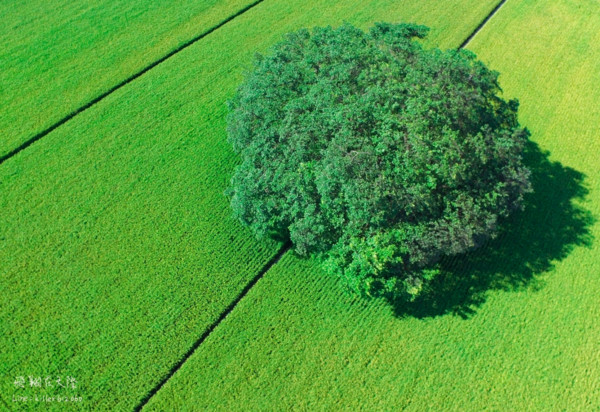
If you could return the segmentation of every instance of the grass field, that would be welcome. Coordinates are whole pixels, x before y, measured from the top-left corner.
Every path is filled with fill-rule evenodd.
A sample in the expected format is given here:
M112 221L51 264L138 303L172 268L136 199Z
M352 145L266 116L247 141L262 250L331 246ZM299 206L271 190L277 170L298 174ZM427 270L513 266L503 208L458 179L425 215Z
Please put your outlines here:
M223 192L237 160L224 138L225 100L232 94L255 50L263 51L284 33L303 26L339 24L344 18L364 27L377 20L414 20L434 27L429 42L449 47L461 41L494 6L493 2L462 2L451 10L411 1L400 6L392 1L322 3L295 0L287 2L265 1L97 103L0 166L0 286L3 292L0 302L1 347L0 372L4 377L1 395L5 406L13 407L12 395L22 393L12 385L15 376L74 376L86 409L132 410L183 356L280 247L274 242L257 242L232 219ZM45 406L61 409L56 403Z
M122 1L108 0L75 2L62 0L54 1L34 0L25 2L8 1L0 4L0 27L0 89L2 109L0 113L0 158L35 135L189 40L211 28L250 4L253 0L213 0L173 2L163 1Z
M445 262L446 284L438 286L436 300L422 300L411 306L393 308L381 301L368 303L342 295L341 286L320 272L316 263L287 255L266 274L147 406L149 410L177 409L262 410L272 407L282 410L406 410L591 411L600 409L600 319L598 293L600 289L600 192L599 89L597 83L600 66L600 5L596 2L508 0L468 46L489 65L502 73L500 80L507 94L521 99L521 121L531 129L533 142L527 153L536 192L528 198L526 211L511 218L501 236L478 252Z

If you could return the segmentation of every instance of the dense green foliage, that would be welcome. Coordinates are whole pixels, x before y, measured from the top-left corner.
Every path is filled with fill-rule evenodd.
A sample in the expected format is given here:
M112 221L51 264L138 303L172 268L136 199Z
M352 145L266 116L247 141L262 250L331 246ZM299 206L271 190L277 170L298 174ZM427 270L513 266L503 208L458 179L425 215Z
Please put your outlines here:
M528 148L526 158L535 192L525 197L525 210L510 216L497 238L475 252L446 261L447 270L460 274L435 303L417 302L415 316L394 317L387 305L340 296L341 290L314 260L300 260L288 255L271 269L153 400L150 410L181 409L265 410L276 404L279 409L326 410L484 411L595 411L600 410L600 306L598 302L600 275L600 140L598 136L600 89L597 85L600 62L600 5L596 2L508 0L469 45L481 59L507 75L502 82L506 95L518 95L522 104L519 115L532 131L531 139L540 145ZM592 225L590 213L598 219Z
M364 26L384 17L399 19L414 18L436 27L433 40L450 46L465 36L490 9L493 1L480 2L464 1L451 11L416 0L405 1L400 8L395 0L333 2L295 0L262 3L174 56L63 125L0 166L0 349L0 409L40 410L40 403L13 403L12 395L65 395L57 388L14 388L15 376L75 376L83 410L131 410L173 367L280 247L275 242L258 242L234 219L223 193L238 159L225 139L225 101L233 96L242 68L255 51L264 51L284 33L312 24L340 24L345 17ZM65 410L65 405L57 402L42 405L44 410ZM48 80L41 89L59 87L60 79ZM0 108L3 116L12 115L5 104ZM55 23L48 14L47 29ZM98 12L110 14L100 3ZM91 66L100 60L87 57ZM178 410L167 405L162 410Z
M194 37L208 30L250 4L253 0L184 0L176 3L166 0L141 1L85 0L74 2L67 0L33 0L25 2L6 1L0 3L0 88L0 158L30 138L141 70Z
M426 49L413 39L426 37L426 26L378 23L366 33L347 23L336 29L330 27L296 31L272 48L268 57L258 56L255 66L232 100L228 126L229 139L243 160L233 178L230 192L234 214L260 236L267 234L290 238L299 254L321 254L328 270L343 277L353 289L368 295L416 296L438 271L434 266L442 257L461 253L479 246L495 233L499 219L522 204L523 194L531 190L522 153L529 134L517 124L517 100L504 101L499 95L498 73L491 71L469 51Z

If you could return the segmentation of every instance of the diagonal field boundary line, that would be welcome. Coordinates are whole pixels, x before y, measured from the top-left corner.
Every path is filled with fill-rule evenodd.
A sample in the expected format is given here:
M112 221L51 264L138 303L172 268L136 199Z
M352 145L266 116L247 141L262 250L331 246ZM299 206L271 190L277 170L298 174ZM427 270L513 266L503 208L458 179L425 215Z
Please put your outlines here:
M47 135L79 114L93 106L114 92L138 78L147 72L181 51L192 45L205 37L264 1L265 0L256 0L219 23L193 38L180 45L162 57L146 66L142 69L119 83L79 108L73 111L52 125L27 140L17 147L6 154L0 157L0 165L7 160L11 158L27 148L34 143Z
M496 13L504 4L507 0L501 0L495 7L481 22L471 33L461 44L457 49L463 49L475 36L485 25Z
M237 305L257 283L287 252L291 250L291 243L289 240L279 251L259 272L245 287L235 300L231 302L228 306L215 322L207 329L185 354L170 370L167 374L141 401L133 411L139 412L149 401L164 385L181 367L191 356L195 351L233 310ZM494 15L507 0L501 0L494 8L469 35L461 44L458 49L463 49Z
M291 242L287 241L280 249L275 256L268 261L257 274L244 288L239 294L227 307L221 314L206 330L200 337L176 364L172 366L170 370L156 386L155 385L133 410L137 412L141 410L148 402L164 385L181 367L214 330L233 310L237 305L263 276L291 249Z

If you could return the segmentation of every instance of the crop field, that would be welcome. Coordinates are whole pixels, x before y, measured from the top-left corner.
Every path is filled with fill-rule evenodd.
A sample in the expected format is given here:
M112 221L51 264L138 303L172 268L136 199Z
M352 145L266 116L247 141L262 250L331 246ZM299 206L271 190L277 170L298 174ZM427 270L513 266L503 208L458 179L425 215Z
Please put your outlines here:
M364 28L376 21L413 21L433 28L425 43L443 48L457 48L497 6L497 1L459 1L448 7L434 2L265 0L236 15L253 1L193 2L183 4L116 2L56 3L36 1L20 8L13 3L0 5L0 16L11 24L0 29L0 59L9 63L0 75L0 158L113 87L121 85L0 164L0 375L0 410L64 410L67 404L15 401L15 396L78 394L83 410L474 410L600 410L600 245L600 128L600 48L600 5L596 2L506 0L466 46L498 72L506 96L520 98L520 121L530 129L532 142L526 155L535 191L527 198L525 210L508 219L500 236L478 251L443 262L444 272L434 296L397 308L379 300L368 301L345 294L337 280L324 275L314 261L299 258L274 241L258 241L233 218L224 192L238 159L225 139L225 101L231 97L255 51L264 52L286 32L316 25L337 25L345 20ZM16 376L75 376L77 390L15 386ZM128 78L225 20L218 28L133 79ZM44 17L28 24L31 13Z
M0 158L86 104L156 61L186 42L202 34L251 4L252 0L216 0L172 2L162 0L149 2L104 0L98 1L56 1L35 0L22 3L11 1L0 3L0 21L7 24L0 25L0 91L2 95L2 110L0 114Z

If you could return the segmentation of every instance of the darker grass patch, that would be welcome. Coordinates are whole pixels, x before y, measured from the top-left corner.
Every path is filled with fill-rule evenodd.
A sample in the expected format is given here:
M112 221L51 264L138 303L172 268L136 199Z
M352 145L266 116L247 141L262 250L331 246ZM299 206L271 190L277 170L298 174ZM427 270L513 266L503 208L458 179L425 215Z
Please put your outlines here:
M501 229L497 237L487 242L482 248L464 255L444 259L441 263L443 271L429 286L427 291L414 302L408 304L389 298L395 313L398 317L413 316L418 318L433 317L451 313L466 318L474 314L477 308L483 304L489 291L494 290L516 291L527 288L534 290L544 286L540 275L553 270L554 263L565 259L576 246L591 246L593 237L589 230L596 220L590 212L576 204L587 196L588 190L584 185L585 175L556 161L549 160L549 152L543 151L534 143L529 143L524 154L525 162L532 172L531 179L535 191L526 197L524 210L517 212L500 224Z

